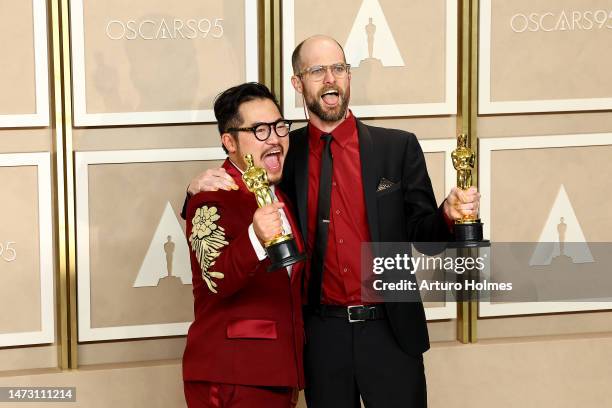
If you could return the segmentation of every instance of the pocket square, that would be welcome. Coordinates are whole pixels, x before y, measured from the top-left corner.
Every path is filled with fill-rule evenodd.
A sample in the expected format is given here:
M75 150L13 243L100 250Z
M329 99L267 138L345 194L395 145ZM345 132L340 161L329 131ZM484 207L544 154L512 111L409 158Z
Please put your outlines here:
M395 184L389 180L383 177L383 178L380 179L377 189L378 192L385 190L389 188Z

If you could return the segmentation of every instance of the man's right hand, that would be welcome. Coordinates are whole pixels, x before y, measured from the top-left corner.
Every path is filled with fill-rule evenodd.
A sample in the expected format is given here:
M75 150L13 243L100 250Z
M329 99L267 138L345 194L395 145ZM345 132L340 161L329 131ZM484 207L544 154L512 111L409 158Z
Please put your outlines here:
M272 240L282 234L282 223L279 211L285 204L278 202L273 203L257 209L253 217L253 228L256 236L262 244Z
M232 177L228 174L224 168L216 168L214 169L208 169L195 177L190 183L187 191L190 196L196 195L198 193L203 191L234 190L238 190L238 187Z

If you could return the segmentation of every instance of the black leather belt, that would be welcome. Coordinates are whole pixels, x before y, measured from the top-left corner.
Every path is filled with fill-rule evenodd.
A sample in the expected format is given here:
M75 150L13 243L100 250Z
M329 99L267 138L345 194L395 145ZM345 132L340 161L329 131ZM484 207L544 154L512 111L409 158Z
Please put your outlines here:
M346 318L350 323L357 322L361 322L369 320L375 320L384 319L386 315L384 304L375 304L373 305L338 306L332 305L321 305L316 307L306 306L305 309L305 313L309 313L324 317Z

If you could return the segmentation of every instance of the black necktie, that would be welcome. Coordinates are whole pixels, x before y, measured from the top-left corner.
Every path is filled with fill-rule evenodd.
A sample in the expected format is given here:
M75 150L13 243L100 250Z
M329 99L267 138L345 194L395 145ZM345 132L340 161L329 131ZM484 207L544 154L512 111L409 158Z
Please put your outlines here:
M330 219L330 208L333 167L331 149L332 134L323 134L321 138L325 143L321 158L321 166L319 182L319 187L317 213L316 217L317 221L314 248L312 256L311 273L309 285L309 305L316 306L320 304L322 289L322 283L324 263L328 240L328 234Z

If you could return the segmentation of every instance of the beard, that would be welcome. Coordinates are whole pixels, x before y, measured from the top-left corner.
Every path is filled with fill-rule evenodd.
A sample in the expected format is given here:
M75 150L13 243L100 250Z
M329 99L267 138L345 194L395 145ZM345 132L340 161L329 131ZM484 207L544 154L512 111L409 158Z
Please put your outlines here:
M345 92L334 86L329 87L322 88L313 98L313 95L305 94L304 97L308 110L313 114L320 118L324 122L337 122L345 118L350 97L350 91ZM335 108L329 109L325 109L322 99L322 95L329 90L333 90L337 91L340 102Z

